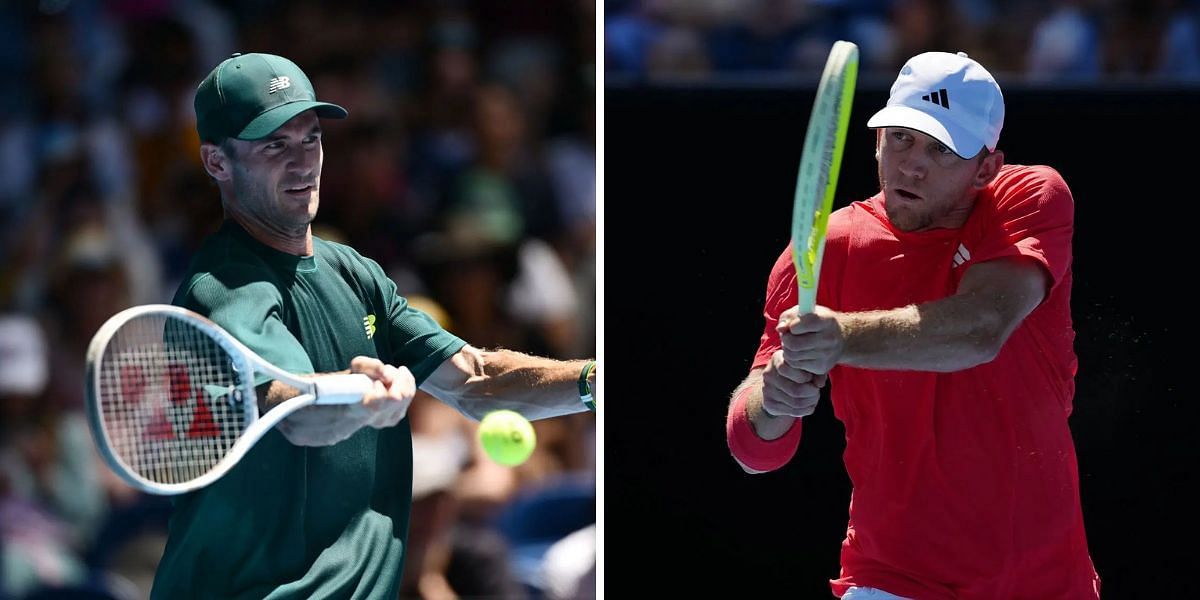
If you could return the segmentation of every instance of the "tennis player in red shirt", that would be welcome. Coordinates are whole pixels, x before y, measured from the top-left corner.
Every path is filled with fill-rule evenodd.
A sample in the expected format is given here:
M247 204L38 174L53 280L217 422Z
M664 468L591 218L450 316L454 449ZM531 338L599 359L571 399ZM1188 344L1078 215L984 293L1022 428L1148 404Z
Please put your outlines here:
M846 427L845 464L853 486L847 534L842 546L840 577L830 582L834 595L847 599L1097 599L1100 583L1089 555L1080 504L1076 457L1067 421L1072 405L1076 367L1070 306L1073 217L1073 196L1061 176L1051 167L1006 165L997 145L1005 114L1001 88L985 68L962 53L931 52L912 57L901 70L886 106L867 121L877 132L876 153L881 192L831 214L815 313L798 315L796 280L788 248L781 254L770 275L764 312L766 324L751 372L734 393L727 421L727 439L734 458L751 474L780 469L796 453L803 417L812 413L827 380L835 415Z

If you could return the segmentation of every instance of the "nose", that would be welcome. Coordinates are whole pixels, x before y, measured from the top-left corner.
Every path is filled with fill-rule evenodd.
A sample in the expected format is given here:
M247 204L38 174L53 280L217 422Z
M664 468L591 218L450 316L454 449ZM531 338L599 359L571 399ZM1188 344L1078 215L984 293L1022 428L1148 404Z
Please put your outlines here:
M909 152L899 159L898 168L904 177L922 181L928 173L928 166L922 156L917 152Z
M287 169L289 174L299 177L306 178L310 178L319 167L321 151L319 146L315 148L305 148L303 144L297 144L289 147L289 159L287 163Z

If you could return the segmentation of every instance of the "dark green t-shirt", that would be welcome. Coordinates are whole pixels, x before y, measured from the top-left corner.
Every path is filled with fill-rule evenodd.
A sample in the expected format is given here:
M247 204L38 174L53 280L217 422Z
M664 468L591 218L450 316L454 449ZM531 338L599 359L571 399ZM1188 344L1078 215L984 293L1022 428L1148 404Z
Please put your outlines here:
M178 497L170 522L168 543L157 571L153 598L396 598L401 574L412 490L412 441L407 419L384 431L365 427L343 442L328 447L308 448L291 445L276 429L266 434L232 470L207 488ZM172 303L206 315L268 361L297 374L347 370L353 357L364 354L411 370L419 384L465 344L425 314L410 307L378 265L347 246L313 238L313 256L299 257L276 251L254 240L239 226L229 220L201 248Z

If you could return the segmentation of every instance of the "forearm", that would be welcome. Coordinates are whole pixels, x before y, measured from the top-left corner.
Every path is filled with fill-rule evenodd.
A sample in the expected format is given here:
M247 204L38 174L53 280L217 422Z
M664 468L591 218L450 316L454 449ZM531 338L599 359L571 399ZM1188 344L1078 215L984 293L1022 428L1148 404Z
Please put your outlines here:
M948 372L969 368L993 360L1006 334L1000 316L994 312L979 309L979 303L966 296L956 295L941 300L884 311L838 313L837 320L845 340L845 350L838 363L844 365L873 369L914 370Z
M581 360L563 361L528 355L510 350L473 350L461 353L453 359L459 371L470 374L459 385L439 387L433 377L422 388L467 415L478 420L491 411L503 409L513 410L531 419L540 419L587 411L579 395L579 377L587 361ZM594 385L596 375L594 369L588 380Z
M275 406L301 394L301 390L281 381L274 380L257 386L256 391L258 399L259 413L263 414ZM314 378L322 375L343 374L349 373L350 369L337 372L305 375L304 378Z
M283 402L300 394L300 391L296 388L280 381L272 381L261 385L256 388L258 400L259 413L264 414L270 409Z
M765 441L775 440L784 435L792 426L796 419L795 417L770 415L763 410L763 383L761 370L756 370L734 391L734 400L740 395L744 395L744 404L742 408L757 437Z

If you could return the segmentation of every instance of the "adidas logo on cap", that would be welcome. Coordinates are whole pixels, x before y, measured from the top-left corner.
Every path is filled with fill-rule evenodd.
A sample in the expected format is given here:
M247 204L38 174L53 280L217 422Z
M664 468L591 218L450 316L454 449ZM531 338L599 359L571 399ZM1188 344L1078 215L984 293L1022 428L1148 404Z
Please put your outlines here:
M941 88L940 90L934 91L926 95L920 96L922 100L941 106L946 109L950 108L948 96L946 88Z

